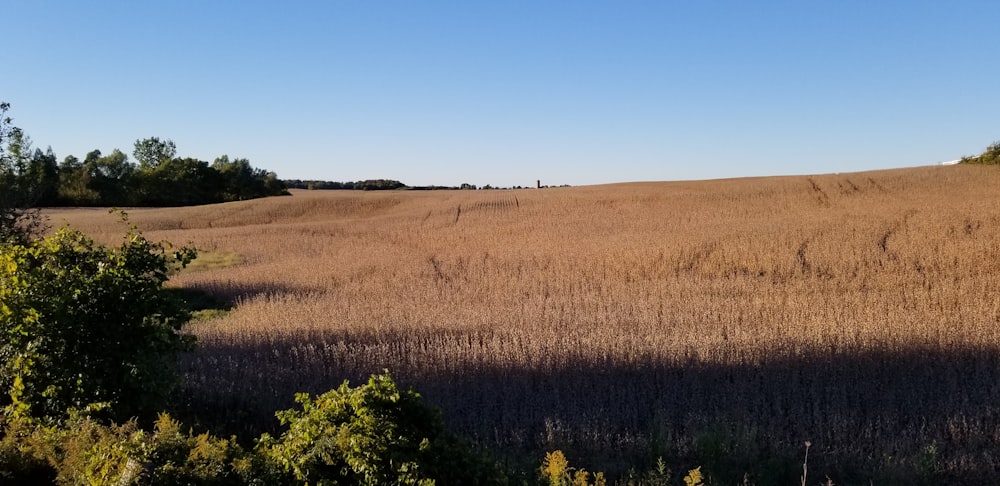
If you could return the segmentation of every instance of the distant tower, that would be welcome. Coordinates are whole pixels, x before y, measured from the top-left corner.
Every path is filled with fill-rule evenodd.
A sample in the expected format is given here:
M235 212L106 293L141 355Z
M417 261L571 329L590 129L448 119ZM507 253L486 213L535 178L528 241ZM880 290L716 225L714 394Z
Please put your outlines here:
M536 180L536 188L541 188L540 180Z

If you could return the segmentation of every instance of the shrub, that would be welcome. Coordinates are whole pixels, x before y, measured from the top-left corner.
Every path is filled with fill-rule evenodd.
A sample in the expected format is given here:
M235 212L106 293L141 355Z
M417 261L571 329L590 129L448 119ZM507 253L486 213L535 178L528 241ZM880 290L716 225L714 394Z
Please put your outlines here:
M603 473L599 472L595 474L593 484L589 480L591 474L582 468L578 469L569 466L569 462L561 450L557 450L552 452L547 453L540 470L541 474L542 483L547 486L606 486L606 480Z
M194 250L182 249L170 257L166 244L149 242L133 226L119 248L113 249L98 245L78 231L63 228L53 236L28 242L0 246L0 388L10 397L5 405L7 414L52 419L66 418L68 409L103 410L104 415L122 422L136 415L152 416L176 381L174 354L191 346L193 338L178 333L187 316L181 306L164 291L163 286L173 259L185 263L194 258Z
M36 424L22 418L5 420L0 415L0 484L6 485L23 484L52 484L55 480L55 472L47 458L45 451L51 450L50 443L44 441L40 443L37 439Z
M244 451L233 439L220 439L207 434L181 433L179 423L162 413L151 433L140 429L134 420L118 425L104 425L89 417L73 414L60 425L45 425L23 418L14 418L6 422L0 433L0 484L73 484L230 485L253 484L255 480L269 484L275 483L263 463Z
M502 484L504 476L487 460L478 457L452 439L444 432L440 414L422 403L419 394L412 391L401 391L388 374L371 376L366 385L351 389L346 381L338 388L313 398L306 394L297 394L296 399L303 409L278 412L277 417L289 428L278 440L265 434L260 440L259 449L264 456L297 480L311 484L405 485L454 484Z

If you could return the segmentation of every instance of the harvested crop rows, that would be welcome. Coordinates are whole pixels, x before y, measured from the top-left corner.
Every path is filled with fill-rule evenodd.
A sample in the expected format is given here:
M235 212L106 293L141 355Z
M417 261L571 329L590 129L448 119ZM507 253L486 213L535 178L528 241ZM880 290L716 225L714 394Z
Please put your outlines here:
M289 197L189 208L132 210L129 217L150 237L194 245L233 264L185 271L172 280L173 285L203 290L234 303L228 315L190 325L201 346L182 363L187 381L182 405L217 426L240 434L275 426L271 411L290 406L294 391L320 392L385 369L442 408L452 428L493 449L518 452L562 448L592 469L622 467L660 455L683 456L796 454L804 440L811 440L817 469L913 467L932 443L940 467L959 478L1000 470L1000 385L1000 171L987 167L952 166L852 174L667 183L642 183L538 190L410 192L300 191ZM123 226L101 211L52 211L53 223L65 221L111 243Z

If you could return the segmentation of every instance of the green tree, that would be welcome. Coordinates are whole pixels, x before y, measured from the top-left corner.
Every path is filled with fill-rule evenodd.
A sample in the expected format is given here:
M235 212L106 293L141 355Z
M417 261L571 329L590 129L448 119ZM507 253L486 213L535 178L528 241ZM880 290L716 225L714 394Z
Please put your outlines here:
M34 196L37 205L44 206L49 206L57 204L58 200L59 179L58 164L54 153L50 147L44 152L37 148L29 163L24 176L30 191Z
M141 179L140 183L142 188L139 198L140 203L144 205L161 206L187 206L220 202L219 193L220 182L218 172L211 168L207 162L192 158L175 158L162 163L154 170L140 170L139 175Z
M221 200L228 201L244 200L262 197L287 194L287 186L280 181L275 173L255 168L251 165L248 159L242 158L237 158L231 161L227 155L222 155L213 161L212 168L218 171L221 182Z
M276 441L265 435L261 443L266 454L298 480L313 484L337 484L341 483L367 485L412 484L434 484L420 468L420 458L429 448L429 441L440 434L440 418L419 402L419 395L413 392L401 392L388 375L372 376L366 385L353 389L346 383L313 399L308 394L297 394L296 399L303 409L278 412L277 417L290 428Z
M256 170L250 164L249 160L244 158L237 158L231 161L227 155L222 155L213 161L212 168L219 172L221 182L222 198L227 201L244 200L262 196L265 192L264 182L258 175Z
M86 172L87 187L97 196L97 204L105 206L125 205L133 203L132 178L135 171L135 165L129 162L127 155L116 148L109 156L101 156L100 151L96 151L89 153L83 167Z
M26 170L33 151L33 144L31 138L20 129L14 129L8 138L7 146L8 162L12 171L16 174L23 174Z
M261 171L262 173L264 184L264 196L290 195L284 182L280 180L275 172L269 171Z
M176 146L172 140L161 140L157 137L151 137L149 138L137 140L134 144L134 148L133 155L138 162L141 169L153 170L163 163L172 159L176 156Z
M0 102L0 242L25 241L42 227L42 221L37 212L32 210L35 200L26 184L25 174L30 158L30 139L18 128L12 125L12 120L7 114L10 107L9 103Z
M371 180L359 181L354 184L353 188L363 190L390 190L404 188L407 186L400 181L383 179L378 179L376 180Z
M133 228L118 248L102 247L76 230L62 229L52 236L25 243L0 245L0 386L9 397L0 401L8 414L53 419L64 417L68 408L84 409L100 403L105 415L118 421L134 416L148 416L156 411L176 381L174 355L192 345L191 338L178 332L188 316L181 306L163 290L173 260L186 264L195 256L193 250L183 248L171 255L166 244L150 242Z
M59 167L59 180L58 197L61 204L84 206L97 204L100 196L90 188L90 175L84 168L83 164L76 156L67 155Z

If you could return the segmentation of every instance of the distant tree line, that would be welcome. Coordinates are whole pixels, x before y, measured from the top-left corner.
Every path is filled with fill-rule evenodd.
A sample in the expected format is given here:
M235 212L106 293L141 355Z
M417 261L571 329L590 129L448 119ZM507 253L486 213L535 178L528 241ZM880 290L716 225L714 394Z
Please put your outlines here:
M230 159L228 155L219 156L212 163L188 157L177 157L174 142L153 137L136 141L133 155L138 163L131 162L126 154L117 149L106 155L99 150L92 150L82 160L70 154L59 163L51 148L44 151L32 148L30 139L21 132L15 132L8 142L9 162L5 168L6 177L14 182L18 188L32 200L34 206L186 206L249 199L288 193L285 187L274 173L254 168L246 158Z
M405 184L396 180L380 179L372 179L353 182L349 181L345 182L294 179L282 181L288 189L327 190L385 190L406 189L410 187Z
M441 186L437 185L423 186L409 186L399 181L383 179L341 182L331 181L290 179L281 181L290 189L323 190L423 190L481 190L504 189L521 189L530 187L515 186L506 188L502 187L495 187L489 184L478 186L468 183L464 183L459 186ZM540 188L550 186L538 186Z
M478 189L475 185L465 183L460 186L440 186L436 185L426 186L409 186L397 180L385 179L373 179L341 182L333 181L311 180L304 180L295 179L283 181L289 189L326 190L440 190Z
M48 206L184 206L232 201L287 194L287 188L274 172L254 168L246 158L231 159L223 154L211 163L193 158L177 156L174 142L153 137L135 141L133 153L134 162L118 148L106 155L99 150L90 151L81 159L69 154L60 162L51 148L44 151L33 147L30 137L21 130L13 126L9 117L4 116L10 105L3 102L0 106L0 192L0 210Z

